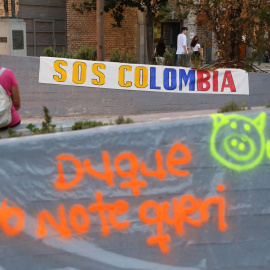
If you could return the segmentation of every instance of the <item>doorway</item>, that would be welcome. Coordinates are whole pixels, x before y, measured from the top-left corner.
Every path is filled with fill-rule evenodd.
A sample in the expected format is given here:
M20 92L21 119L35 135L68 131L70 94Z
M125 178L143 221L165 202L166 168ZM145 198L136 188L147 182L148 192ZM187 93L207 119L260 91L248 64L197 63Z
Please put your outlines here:
M170 49L177 48L177 37L180 32L181 27L181 23L179 22L167 23L167 22L161 24L161 33L165 40L165 43Z

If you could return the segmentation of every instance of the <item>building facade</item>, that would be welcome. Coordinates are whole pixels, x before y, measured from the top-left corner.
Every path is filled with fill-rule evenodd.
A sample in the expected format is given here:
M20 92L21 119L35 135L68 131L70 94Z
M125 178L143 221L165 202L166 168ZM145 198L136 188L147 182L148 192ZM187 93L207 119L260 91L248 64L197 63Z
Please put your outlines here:
M66 38L67 35L66 30L66 0L19 0L19 17L23 19L26 23L27 49L27 55L32 56L39 56L43 55L43 52L46 47L51 46L56 50L60 52L67 49Z
M16 4L16 11L19 17L23 19L26 23L27 51L27 55L32 56L41 56L46 47L51 46L57 51L76 52L85 45L92 47L96 47L96 41L97 37L96 32L96 12L92 11L81 14L72 7L73 3L79 5L83 0L18 0ZM132 8L126 8L121 28L112 26L115 22L110 13L104 13L105 60L109 60L114 50L126 51L131 54L136 58L138 63L147 63L147 31L145 13ZM187 42L190 44L191 40L196 33L200 36L206 58L211 62L213 53L211 46L207 46L204 38L205 31L196 29L195 24L195 17L190 14L183 21L177 14L175 7L175 1L171 0L168 5L171 11L166 20L154 22L154 34L153 47L157 44L160 36L164 36L167 47L171 49L176 48L177 44L177 37L181 30L182 26L188 26ZM0 7L0 16L5 17L4 8L2 4ZM11 6L9 10L11 17Z
M4 8L4 1L2 0L0 2L1 3L0 6L0 17L2 18L6 17L5 11ZM19 8L19 0L16 0L15 3L15 8L16 14L18 14ZM8 1L8 5L9 15L11 18L12 14L11 1Z
M105 59L108 60L115 49L122 51L126 50L128 53L132 53L139 61L144 62L146 57L145 53L146 39L145 19L143 14L135 9L130 8L126 8L124 15L124 19L122 23L122 27L112 27L115 22L110 13L104 13L104 28L105 50ZM74 3L78 5L83 2L80 0L66 0L67 18L67 36L68 52L75 52L83 46L88 45L92 47L96 47L96 11L86 12L82 15L73 9L72 4Z

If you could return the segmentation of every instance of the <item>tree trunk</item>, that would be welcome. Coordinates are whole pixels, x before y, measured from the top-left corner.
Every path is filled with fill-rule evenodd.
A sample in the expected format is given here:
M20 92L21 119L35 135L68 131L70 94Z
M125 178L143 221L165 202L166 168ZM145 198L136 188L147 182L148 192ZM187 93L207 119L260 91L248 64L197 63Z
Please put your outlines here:
M103 61L105 60L104 45L104 0L98 0L96 3L96 8L97 8L96 12L97 20L97 60L99 61Z
M154 49L153 51L153 42L154 38L153 33L153 18L151 10L148 6L147 8L146 24L147 28L147 48L148 60L149 62L152 61Z
M241 41L242 38L240 33L237 32L239 31L233 31L235 32L231 32L230 37L231 35L231 49L230 60L233 61L238 61L239 59L239 53L240 49Z
M233 44L232 47L232 51L231 60L234 61L238 61L239 59L239 54L240 48L238 44Z

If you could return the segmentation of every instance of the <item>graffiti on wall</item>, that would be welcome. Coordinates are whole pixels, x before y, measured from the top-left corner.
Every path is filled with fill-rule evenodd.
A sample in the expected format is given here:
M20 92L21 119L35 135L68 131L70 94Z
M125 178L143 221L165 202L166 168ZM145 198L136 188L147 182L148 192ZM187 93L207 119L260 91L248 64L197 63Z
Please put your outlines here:
M39 210L35 218L36 224L32 234L41 239L50 237L49 230L53 230L59 237L70 238L76 234L82 234L91 233L93 220L99 219L98 229L101 236L105 238L116 232L127 232L132 226L131 212L136 214L136 218L141 225L149 228L145 243L165 254L170 252L172 239L185 236L187 226L200 230L207 223L211 223L216 231L222 233L230 229L226 216L227 211L226 184L222 178L211 194L204 197L199 197L190 193L175 195L165 200L159 200L155 197L145 195L144 192L149 186L150 181L155 181L161 188L165 185L167 177L172 177L180 182L186 181L196 166L193 162L193 157L196 153L191 151L189 145L177 142L166 150L155 149L154 155L148 158L154 161L154 166L149 166L149 161L142 155L129 151L120 151L115 155L104 149L98 150L102 161L97 164L89 158L85 158L68 153L61 153L54 157L54 163L57 173L50 187L57 193L61 192L72 193L75 189L79 189L82 182L98 182L103 184L107 189L124 191L127 196L114 200L105 196L103 190L96 190L88 205L73 203L69 206L59 202L54 212L44 208ZM218 114L212 115L212 130L209 137L209 150L208 155L212 157L212 161L227 170L242 172L256 168L266 156L270 160L270 143L266 135L267 116L264 112L253 118L242 115L228 115ZM27 222L26 209L12 204L12 198L4 198L0 204L0 232L12 237L20 235L25 227ZM133 202L138 200L138 206L134 209ZM97 227L95 222L95 233Z
M266 154L270 159L270 141L267 141L265 137L266 113L262 113L254 119L241 115L227 115L218 114L212 115L213 121L213 130L210 141L210 151L214 158L227 168L237 171L246 171L255 168L262 160Z
M92 179L103 182L107 186L111 188L119 188L127 191L130 196L140 197L148 184L146 180L139 179L138 175L145 176L161 183L166 181L166 176L170 174L182 180L189 176L190 171L183 167L193 161L190 150L185 145L178 143L172 146L165 156L158 148L155 152L156 169L148 169L145 161L139 162L137 157L134 153L128 152L120 153L113 161L108 151L102 151L103 170L99 171L93 166L90 159L80 160L72 155L61 154L56 157L56 164L58 171L58 176L54 184L55 191L72 191L82 181L88 181ZM167 253L170 249L171 236L164 231L164 225L171 226L177 235L181 236L185 234L185 228L186 224L199 228L210 220L210 208L215 207L218 217L216 226L219 231L225 231L227 227L225 216L226 200L222 194L226 187L221 184L216 187L216 195L205 198L197 198L191 194L186 194L180 197L174 197L169 201L158 202L152 199L143 201L137 210L138 219L145 225L154 226L156 232L147 238L146 243L151 246L158 246L162 252ZM105 237L111 234L112 229L119 231L126 230L131 226L130 220L121 220L122 215L126 216L132 207L127 198L106 204L106 199L101 191L96 191L95 196L95 202L87 206L75 204L68 210L63 204L59 204L56 217L44 208L37 216L37 226L35 231L36 237L43 238L48 235L48 226L54 229L61 237L66 238L72 237L72 234L91 232L91 215L97 215L100 219L100 233ZM0 224L4 233L11 236L20 234L26 222L24 211L21 207L7 205L9 200L5 199L2 203L0 209ZM74 168L74 177L70 180L70 174L65 172L65 168ZM123 181L117 184L114 179L119 176ZM16 221L12 224L8 223L14 216Z

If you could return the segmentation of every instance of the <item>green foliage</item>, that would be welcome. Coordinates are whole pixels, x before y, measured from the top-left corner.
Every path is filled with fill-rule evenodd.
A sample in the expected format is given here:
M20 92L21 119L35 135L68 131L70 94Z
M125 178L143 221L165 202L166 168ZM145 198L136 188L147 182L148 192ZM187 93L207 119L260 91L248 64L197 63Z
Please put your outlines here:
M100 121L77 121L79 122L75 122L72 126L71 129L74 130L79 130L93 128L103 126L111 125L114 123L104 123Z
M253 70L253 63L255 59L252 57L248 57L244 59L245 68L246 72L252 72Z
M48 48L47 46L43 52L43 55L49 57L57 57L57 51L52 48L54 47L50 46Z
M130 63L135 63L137 62L133 55L131 53L127 53L127 52L126 48L124 52L120 52L119 49L115 49L112 53L110 60L111 62L115 62Z
M188 16L190 11L187 7L187 5L181 1L176 1L176 7L177 17L179 21L181 21L187 19Z
M149 61L149 65L161 65L170 66L174 66L176 61L176 49L175 48L171 49L167 49L164 54L163 57L163 62L161 58L153 56L152 59L152 61Z
M100 121L77 121L79 122L75 122L71 128L71 130L79 130L92 128L99 127L103 126L114 125L114 123L110 122L109 123L105 123ZM134 123L134 121L130 118L126 118L126 119L121 115L115 120L115 124L120 125L121 124L127 124Z
M266 109L267 108L270 108L270 104L265 104Z
M110 60L112 62L122 62L120 61L121 57L121 52L117 49L115 49L112 53Z
M8 132L9 134L8 138L12 138L26 136L22 133L20 132L17 132L11 128L8 128Z
M56 125L51 124L52 117L50 116L49 111L47 107L43 106L44 118L44 122L43 120L41 129L37 127L33 124L31 123L26 126L26 128L30 130L33 134L41 134L54 133Z
M241 111L242 109L239 105L232 100L230 103L226 104L219 109L218 112L218 113L222 113L236 111Z
M181 59L179 61L179 65L183 67L188 67L190 66L191 56L190 54L183 54ZM177 62L177 57L176 60Z
M246 103L244 102L242 103L242 107L240 107L237 103L232 100L230 103L226 104L219 109L218 112L219 113L231 112L236 111L246 110ZM251 110L251 107L247 107L247 110Z
M134 121L130 118L125 119L121 114L115 121L116 124L118 125L123 124L127 124L134 123Z
M55 50L54 50L52 46L48 46L50 47L46 47L43 52L43 55L48 57L52 57L67 58L75 58L75 56L71 53L66 53L64 47L62 51L63 52L58 52Z
M51 124L52 117L50 116L49 111L47 107L43 106L44 116L44 121L42 122L42 126L41 128L35 127L37 126L31 123L26 126L27 129L31 131L31 135L35 135L53 133L55 132L56 125ZM111 125L115 125L114 124L113 122L106 123L99 121L80 121L76 122L72 125L71 130L79 130L92 128ZM121 115L115 120L115 124L119 125L122 124L127 124L134 123L134 121L130 118L126 118L126 119ZM11 128L8 128L9 138L19 137L26 136L26 134L16 132L16 131ZM59 132L63 132L64 131L62 126L61 125ZM0 138L1 140L1 136L0 134Z
M192 53L190 57L191 57L191 60L193 68L197 68L202 67L203 63L203 59L202 61L201 57L199 58L195 55Z
M171 13L173 10L169 7L165 6L161 6L159 9L159 11L156 16L155 18L155 22L165 22L169 19L171 18Z
M247 45L253 47L261 58L262 49L268 44L268 37L266 34L269 29L269 11L270 5L269 0L255 0L251 1L239 0L212 0L208 1L198 0L180 0L181 4L186 10L190 10L196 19L195 24L198 28L202 28L212 33L215 39L216 46L219 51L219 57L223 60L226 67L238 67L242 68L242 64L239 58L242 45ZM208 34L206 32L203 37L206 38Z
M138 10L142 11L142 12L146 10L146 8L151 11L152 15L158 14L159 9L162 7L167 5L168 1L169 0L160 0L156 1L150 0L144 0L140 1L136 0L105 0L104 3L104 12L108 13L108 12L112 11L112 16L115 22L115 23L111 24L115 27L120 27L122 26L122 22L124 19L124 12L127 7L137 8ZM78 7L74 2L71 6L77 11L83 15L84 11L89 12L93 10L96 10L96 0L82 0Z
M66 55L64 50L61 52L63 53L59 53L50 46L45 49L43 55L49 57L53 57L70 58L86 60L91 60L95 61L97 58L97 49L87 45L83 47L76 53L68 53ZM130 51L129 54L126 49L122 53L119 49L115 49L112 54L110 61L113 62L132 63L136 63L137 61Z
M66 53L64 49L63 50L63 51L59 53L50 46L46 48L45 49L43 53L44 56L51 57L70 58L76 59L89 60L96 60L97 56L97 52L96 48L90 47L87 45L83 47L76 53Z
M45 121L42 122L42 125L41 130L42 134L47 133L54 133L55 131L55 129L56 125L51 124L52 117L49 115L49 111L47 107L43 106L44 118Z
M31 123L29 124L25 127L31 131L31 132L36 134L40 133L40 129L35 126L35 125Z
M167 66L174 66L176 54L176 49L174 48L171 50L169 50L165 51L164 56L164 62L163 64Z
M262 56L265 51L269 49L266 48L268 47L264 45L266 44L258 44L261 46L258 46L256 50L254 50L248 54L248 56L244 59L245 69L247 72L251 72L254 71L254 67L253 64L255 61L259 63L258 64L260 67L262 60Z
M251 110L251 107L250 106L246 107L246 103L245 100L242 104L242 110Z
M154 55L152 58L153 59L149 61L148 64L151 65L157 65L157 63Z
M76 53L76 59L90 60L94 60L93 61L97 59L97 52L96 48L90 47L87 45L83 47Z

